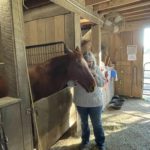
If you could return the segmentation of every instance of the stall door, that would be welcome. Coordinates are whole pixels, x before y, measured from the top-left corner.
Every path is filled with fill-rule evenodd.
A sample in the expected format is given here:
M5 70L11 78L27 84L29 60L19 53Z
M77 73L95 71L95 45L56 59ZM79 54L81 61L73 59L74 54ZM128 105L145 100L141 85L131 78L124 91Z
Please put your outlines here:
M118 80L116 83L116 94L121 95L132 97L141 97L142 95L142 90L143 72L143 31L141 30L131 31L122 32L113 36L111 39L111 43L114 45L112 46L111 44L112 49L113 57L114 60L116 65L116 69L118 72ZM134 61L129 61L127 55L127 46L129 45L137 45L137 51L136 60Z

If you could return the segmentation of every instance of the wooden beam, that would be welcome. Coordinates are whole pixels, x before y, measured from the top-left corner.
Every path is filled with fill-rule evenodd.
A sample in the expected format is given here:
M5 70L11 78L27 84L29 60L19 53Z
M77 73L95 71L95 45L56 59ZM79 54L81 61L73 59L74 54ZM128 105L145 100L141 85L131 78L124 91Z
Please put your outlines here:
M49 5L38 7L39 8L30 9L24 12L24 22L26 22L38 19L50 17L56 16L69 13L69 11L57 5L53 4L49 4Z
M70 14L65 15L65 42L68 47L73 50L77 47L76 46L80 47L81 45L81 39L80 35L81 31L80 22L80 16L76 14L72 13Z
M126 19L126 22L131 22L140 21L144 20L142 21L150 20L150 16L145 16L147 17L143 17L131 18ZM149 25L148 24L148 26L149 26Z
M148 8L140 9L129 11L125 12L127 11L123 12L120 12L121 14L125 16L128 15L133 15L139 13L149 12L150 10L149 6Z
M141 14L129 16L126 16L125 19L132 19L139 18L150 17L150 13L144 13L146 14Z
M105 3L110 1L112 0L85 0L85 4L88 5L93 5Z
M93 23L86 19L80 19L80 22L81 26L85 25L89 25L93 24Z
M149 3L148 5L144 6L146 5L140 7L128 9L129 10L123 9L118 10L119 13L124 13L138 11L148 9L150 9Z
M108 3L105 3L100 5L96 5L93 7L94 11L104 11L113 10L121 8L129 7L133 7L134 8L137 4L139 6L147 2L148 2L150 1L146 0L144 2L141 0L114 0Z
M109 8L102 11L99 11L99 13L104 13L104 14L114 11L121 12L122 11L126 12L124 11L128 12L126 11L132 11L132 9L140 9L142 7L146 7L150 6L150 1L148 1L134 5L133 5L129 6L131 5L127 6L126 4L126 7L122 6L124 7L119 7L115 8L117 7L111 8Z
M128 13L122 14L124 17L128 17L129 15L129 17L134 16L132 17L142 15L148 15L149 14L150 16L150 9L146 11L144 10L137 12L132 13Z
M81 47L81 33L80 20L80 16L76 14L72 13L70 14L65 15L65 42L68 47L69 48L73 50L78 46L79 47ZM76 112L76 132L77 130L76 134L79 135L81 131L80 126L80 122L78 114Z
M96 24L98 24L102 25L103 23L103 22L99 17L99 15L93 12L93 10L88 8L83 5L82 5L76 1L68 0L50 0L56 4L62 6L60 7L64 7L64 8L77 14L84 18L85 18Z
M32 8L38 7L44 5L48 5L46 4L52 3L48 0L41 0L43 1L39 0L24 0L24 6L29 9Z

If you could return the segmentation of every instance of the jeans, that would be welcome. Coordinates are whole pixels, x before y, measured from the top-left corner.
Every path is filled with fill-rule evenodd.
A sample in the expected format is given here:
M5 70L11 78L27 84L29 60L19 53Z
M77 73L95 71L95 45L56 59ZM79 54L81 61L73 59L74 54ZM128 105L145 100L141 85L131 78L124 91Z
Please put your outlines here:
M82 135L82 144L88 144L89 142L90 135L90 131L88 121L88 117L89 115L92 123L92 124L94 132L95 140L96 143L99 148L104 147L105 138L104 131L102 126L101 117L102 110L102 106L94 107L83 107L77 106L77 108L79 115L81 119L81 123Z

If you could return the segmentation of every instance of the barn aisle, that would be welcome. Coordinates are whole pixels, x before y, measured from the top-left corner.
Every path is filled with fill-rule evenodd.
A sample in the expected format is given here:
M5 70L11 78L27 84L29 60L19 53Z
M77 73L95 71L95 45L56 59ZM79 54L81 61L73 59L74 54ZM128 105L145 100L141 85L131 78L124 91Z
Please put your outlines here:
M126 100L121 110L106 110L103 114L103 123L106 135L106 146L107 150L150 150L150 102L146 102L142 100ZM51 148L51 150L79 150L79 148L80 138L78 138L68 137L70 138L62 139ZM94 145L94 138L92 134L91 139L92 146L91 150L96 150L96 149Z

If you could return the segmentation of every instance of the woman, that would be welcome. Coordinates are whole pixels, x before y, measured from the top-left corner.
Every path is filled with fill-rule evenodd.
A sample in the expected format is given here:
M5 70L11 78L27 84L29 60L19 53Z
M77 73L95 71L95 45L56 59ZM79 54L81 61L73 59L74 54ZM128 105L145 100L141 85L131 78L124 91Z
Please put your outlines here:
M74 102L77 108L77 110L81 119L82 138L81 149L82 150L89 150L90 148L89 137L90 139L90 131L88 121L88 117L90 117L94 131L95 141L97 145L98 150L105 150L105 144L104 146L105 138L101 120L101 116L103 104L102 95L100 87L103 87L105 81L101 73L99 68L96 64L95 58L93 54L90 52L85 52L83 55L88 64L89 67L95 78L97 85L93 93L87 93L85 89L79 84L77 82L77 86L75 87L74 96Z

